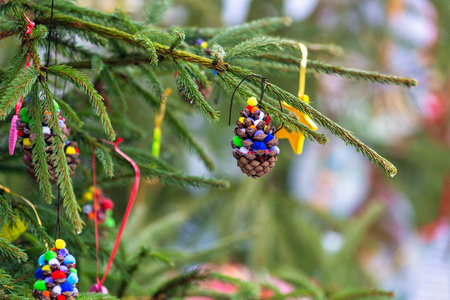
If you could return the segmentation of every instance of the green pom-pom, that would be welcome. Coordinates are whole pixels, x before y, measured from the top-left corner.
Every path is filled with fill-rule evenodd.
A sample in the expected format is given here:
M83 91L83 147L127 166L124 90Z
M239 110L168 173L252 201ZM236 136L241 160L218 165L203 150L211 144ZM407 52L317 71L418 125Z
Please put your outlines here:
M44 260L46 261L50 261L52 259L57 257L57 255L54 251L50 250L46 252L44 256Z
M71 268L70 271L72 273L73 273L77 274L77 270L75 268Z
M22 108L19 113L21 118L21 121L27 123L29 123L30 119L30 118L26 110L26 108Z
M47 289L45 283L45 281L43 280L40 280L36 281L34 285L34 289L40 291L46 291Z
M233 143L238 147L240 147L238 148L242 147L242 140L243 139L239 138L239 136L235 136L233 139Z
M106 219L104 224L106 224L104 225L111 228L115 227L115 220L111 217L110 217Z

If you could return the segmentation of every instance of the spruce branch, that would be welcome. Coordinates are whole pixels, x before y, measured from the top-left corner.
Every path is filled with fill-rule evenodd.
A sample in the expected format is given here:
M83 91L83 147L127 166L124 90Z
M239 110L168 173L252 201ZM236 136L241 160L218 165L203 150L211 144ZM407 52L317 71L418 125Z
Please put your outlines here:
M205 114L206 117L210 118L214 121L218 121L219 119L218 113L213 109L205 99L199 90L198 86L192 78L192 73L188 72L189 64L184 63L180 61L174 60L177 68L176 78L179 90L180 95L184 100L194 104L195 106L199 108L201 112ZM192 68L189 69L192 70Z
M27 95L31 90L39 75L39 72L35 68L30 66L30 67L26 69L15 78L12 81L5 89L1 96L0 101L0 112L1 118L4 118L9 112L22 95Z
M53 198L49 172L47 164L47 157L46 148L47 146L45 142L42 125L43 121L43 112L40 100L38 94L38 86L34 84L31 100L27 106L27 110L31 117L29 123L31 132L37 138L31 139L32 147L32 160L35 165L34 170L35 174L37 174L37 180L39 185L39 189L43 192L44 198L47 203L51 203L52 199Z
M335 293L329 296L329 300L351 300L368 299L366 300L375 299L381 299L394 298L394 293L392 292L383 291L379 290L372 290L368 289L370 290L358 290L346 291Z
M89 96L90 101L92 105L96 110L107 133L110 140L115 140L115 134L113 129L107 112L104 104L103 99L94 88L88 77L79 71L75 69L68 66L62 65L54 65L47 68L48 72L58 76L70 82Z
M170 48L172 50L174 49L185 40L185 35L184 31L177 27L174 27L172 30L172 35L174 38L174 40L171 45Z
M54 138L52 144L54 155L52 159L54 160L56 168L56 172L58 175L58 179L57 183L63 203L63 207L65 207L68 218L73 221L73 226L76 231L81 231L82 229L83 222L79 213L81 209L77 201L73 189L71 176L71 170L67 163L66 156L64 150L64 142L60 139ZM43 101L44 110L50 112L50 120L49 124L56 135L62 136L62 133L59 124L56 110L53 101L53 96L46 81L41 81L41 85L45 94Z
M308 67L314 70L319 73L323 73L329 75L337 75L341 76L345 78L356 80L363 80L385 84L404 86L410 88L418 85L418 83L415 79L383 74L375 72L370 71L366 71L350 68L335 66L320 62L316 61L308 61Z
M271 18L265 18L253 21L240 25L222 28L223 29L218 29L216 34L207 42L210 44L216 43L224 46L228 46L234 44L238 40L250 39L257 36L263 35L281 28L289 26L292 22L290 18L286 17L273 17Z
M0 253L4 256L12 258L10 259L15 259L19 261L25 261L29 258L28 257L24 250L14 245L5 239L0 237Z
M191 287L199 282L207 280L211 278L210 273L206 271L199 269L194 269L182 274L171 279L166 282L161 286L157 288L155 292L152 292L152 296L151 299L159 300L164 299L169 299L173 296L175 292L179 293L183 290L185 290Z

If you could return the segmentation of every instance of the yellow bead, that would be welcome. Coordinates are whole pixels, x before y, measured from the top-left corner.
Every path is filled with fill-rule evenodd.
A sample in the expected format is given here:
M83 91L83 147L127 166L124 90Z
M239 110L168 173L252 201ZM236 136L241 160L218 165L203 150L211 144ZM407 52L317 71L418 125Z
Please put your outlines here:
M251 97L247 100L247 104L251 106L256 106L258 103L257 99L255 97Z
M74 147L70 146L66 148L66 154L76 154L76 151Z
M205 41L203 41L200 45L202 49L205 49L208 45L209 44Z
M66 247L66 243L65 241L61 239L57 239L55 242L55 247L58 249L62 249Z
M42 271L50 271L51 269L49 265L46 265L42 267Z
M23 145L26 146L31 146L31 143L29 138L25 138L23 141Z
M83 202L84 201L88 201L93 199L93 192L89 191L87 192L85 192L82 197Z
M244 123L244 119L246 119L244 117L240 117L239 120L241 123Z

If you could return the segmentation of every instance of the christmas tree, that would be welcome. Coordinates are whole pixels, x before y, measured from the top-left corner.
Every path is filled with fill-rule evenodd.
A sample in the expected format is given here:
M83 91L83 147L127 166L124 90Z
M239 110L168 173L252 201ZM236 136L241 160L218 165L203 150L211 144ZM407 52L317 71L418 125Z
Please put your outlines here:
M0 106L2 118L1 173L15 178L2 183L0 218L4 237L0 237L0 293L6 299L31 299L39 257L61 236L77 261L79 299L111 299L125 297L132 299L177 299L189 297L209 297L215 299L283 299L307 297L314 299L380 299L392 297L392 293L368 288L371 282L353 259L358 243L383 211L378 204L371 205L359 219L343 221L321 213L306 205L300 206L287 195L267 185L267 179L249 179L231 189L228 181L218 178L191 176L179 169L182 149L187 149L198 158L208 170L214 170L218 153L235 153L229 147L224 151L193 134L191 114L200 112L209 123L202 123L202 131L229 132L223 139L238 136L231 144L238 153L235 159L247 158L241 167L249 166L253 160L243 152L248 150L273 152L274 141L265 139L271 134L275 139L280 126L289 140L296 135L326 146L328 132L342 140L393 177L398 171L393 164L365 144L353 134L314 108L305 97L298 97L271 82L283 76L298 76L302 58L300 41L277 37L270 34L291 24L288 18L264 18L237 26L219 28L177 27L166 28L158 25L171 1L150 1L145 21L135 21L120 10L106 13L78 6L69 1L38 1L12 0L1 4L0 37L13 43L7 63L1 71ZM136 163L144 182L140 190L160 189L160 184L175 188L161 191L161 198L148 200L167 215L154 220L142 201L138 201L124 234L110 273L105 282L111 296L86 292L96 277L96 261L104 270L117 236L106 199L102 220L96 204L86 206L83 201L104 199L99 189L91 189L96 165L96 186L118 192L123 199L115 206L126 207L125 188L135 181L136 171L115 148L117 137L124 138L119 148ZM413 79L348 68L322 62L343 52L339 46L303 42L308 52L306 72L316 75L324 74L411 88L418 83ZM255 267L266 266L270 272L290 284L287 292L270 280L228 276L199 265L214 257L217 262L232 247L240 247L253 241L251 255ZM171 242L178 231L190 240L195 230L185 224L194 215L202 220L189 224L194 227L209 221L203 214L217 216L226 237L203 249L175 250ZM203 195L185 196L189 201L170 206L158 201L180 196L177 189L191 187L201 189L224 189L206 208L194 199L202 199ZM332 256L320 249L320 235L325 227L344 233L343 247ZM10 123L17 124L18 143L25 154L8 155ZM276 236L276 243L259 235L263 232L270 236L276 226L281 226L284 236ZM254 229L242 230L242 215L258 227L259 236ZM286 264L281 254L300 257L294 265ZM232 294L210 288L215 284L225 285ZM240 112L232 110L229 102L233 93ZM160 158L160 148L174 155L171 159ZM228 108L237 127L226 124ZM268 171L277 167L270 164L270 170L260 169L265 177L276 176ZM248 119L265 121L260 129L256 123L245 123ZM308 120L321 126L325 133L318 133ZM223 213L220 202L231 202ZM23 102L22 108L14 113L14 105ZM96 255L96 235L101 243ZM26 170L36 179L36 183L26 175ZM238 134L241 128L247 129L244 136ZM257 140L256 129L263 131ZM253 124L256 132L247 131Z

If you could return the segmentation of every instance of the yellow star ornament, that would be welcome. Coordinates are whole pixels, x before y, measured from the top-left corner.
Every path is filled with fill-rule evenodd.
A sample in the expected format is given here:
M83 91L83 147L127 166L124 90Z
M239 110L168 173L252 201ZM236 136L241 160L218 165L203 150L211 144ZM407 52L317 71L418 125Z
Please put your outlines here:
M294 132L288 132L284 127L275 134L278 139L288 139L292 148L296 154L301 154L303 149L303 144L306 137L301 133L293 131ZM284 102L282 102L282 106L295 114L298 121L306 126L312 130L317 130L317 125L313 122L309 116L305 114L298 111L298 110ZM308 104L309 104L309 99L308 95L304 95L298 98Z

